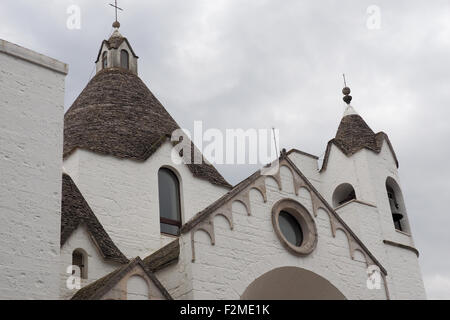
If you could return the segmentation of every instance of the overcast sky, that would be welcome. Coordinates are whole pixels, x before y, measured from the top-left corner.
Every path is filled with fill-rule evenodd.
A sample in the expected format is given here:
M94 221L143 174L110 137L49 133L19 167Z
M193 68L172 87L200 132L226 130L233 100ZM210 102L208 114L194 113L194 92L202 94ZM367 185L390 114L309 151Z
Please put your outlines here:
M323 157L327 142L334 136L344 109L341 91L343 86L342 73L346 73L353 97L353 105L375 132L384 131L388 134L399 159L401 181L416 244L421 254L420 261L429 298L450 298L450 215L445 204L450 195L450 173L448 169L450 128L448 121L450 114L450 6L449 0L419 1L405 1L205 0L119 0L119 5L126 10L120 13L121 33L129 39L139 59L139 75L181 126L192 129L194 120L203 120L204 128L280 128L280 147L298 149ZM18 44L68 63L70 70L66 83L66 110L92 77L94 64L101 42L111 34L114 11L107 0L2 0L0 4L0 38ZM219 166L220 171L234 185L253 171L251 167ZM66 27L69 5L78 5L81 9L81 30L71 30ZM379 6L381 21L378 29L376 12L366 13L371 5Z

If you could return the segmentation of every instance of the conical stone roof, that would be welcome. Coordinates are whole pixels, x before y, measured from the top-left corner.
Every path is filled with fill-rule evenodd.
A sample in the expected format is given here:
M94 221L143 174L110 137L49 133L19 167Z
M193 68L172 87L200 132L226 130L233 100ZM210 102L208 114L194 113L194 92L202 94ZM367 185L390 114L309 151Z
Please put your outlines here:
M75 149L79 148L120 158L145 161L164 143L179 126L138 76L124 69L118 68L110 68L99 71L96 75L88 84L65 115L64 140L64 158L70 155ZM201 164L188 164L189 168L196 177L208 180L212 183L223 186L231 187L212 165L205 162Z
M338 147L346 156L350 156L363 149L368 149L376 153L380 153L384 141L386 141L392 153L397 166L398 168L398 161L395 152L389 139L386 133L382 132L376 133L371 129L360 115L349 105L346 110L338 128L335 138L329 141L326 152L325 153L323 165L321 171L326 169L332 144Z

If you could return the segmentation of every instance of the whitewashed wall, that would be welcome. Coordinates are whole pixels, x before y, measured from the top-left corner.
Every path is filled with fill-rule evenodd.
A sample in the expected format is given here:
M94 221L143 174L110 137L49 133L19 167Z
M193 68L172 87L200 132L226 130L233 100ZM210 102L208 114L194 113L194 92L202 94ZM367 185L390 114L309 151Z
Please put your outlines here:
M333 192L341 183L349 183L354 187L357 199L367 204L351 203L339 208L337 212L381 262L388 272L387 280L390 294L392 299L422 299L426 297L422 278L416 254L409 250L399 248L384 244L383 239L414 247L412 235L395 230L386 189L386 178L391 177L401 186L395 161L388 145L385 141L379 154L366 149L361 150L350 157L343 154L336 146L332 146L329 158L327 169L320 174L321 184L320 190L323 196L331 203ZM410 222L407 215L405 221L409 227Z
M0 39L0 244L0 299L57 299L59 295L58 269L60 234L61 176L63 132L63 115L65 76L67 72L67 65Z
M264 203L261 194L255 190L250 190L250 196L252 215L248 216L246 209L240 202L233 202L233 213L234 229L231 230L228 222L219 215L214 220L216 244L212 246L209 236L202 231L196 231L195 236L195 244L196 260L192 265L193 299L240 299L245 290L255 279L276 268L288 266L297 267L309 270L321 276L329 281L349 299L386 299L386 293L383 286L378 290L369 290L366 283L367 277L367 270L366 263L362 257L358 255L352 260L346 235L342 231L338 231L335 239L332 235L329 218L325 211L319 210L318 216L314 218L318 231L318 241L317 248L309 255L305 257L299 257L291 254L283 246L275 234L271 219L273 205L278 201L285 198L291 198L301 203L312 213L312 205L309 193L303 189L295 196L292 175L288 169L281 167L281 173L283 190L279 191L276 182L271 178L266 178L268 202ZM190 233L182 236L190 240Z
M104 260L99 250L92 240L86 226L82 224L77 228L67 240L61 249L60 262L60 298L65 300L71 298L76 292L78 290L67 286L67 280L71 275L67 273L67 268L72 265L72 253L77 249L82 249L86 254L84 263L87 268L87 279L81 279L81 288L99 279L120 267L119 263Z
M104 227L114 242L129 259L139 256L143 258L170 242L174 239L160 234L160 222L158 184L158 170L164 166L170 166L178 174L181 186L182 216L182 221L185 222L192 218L195 214L205 208L225 193L228 189L212 184L205 180L195 178L186 165L173 165L171 158L172 143L168 142L160 147L146 162L140 162L129 160L121 160L111 156L105 156L82 150L76 150L64 163L65 169L74 180L93 211Z

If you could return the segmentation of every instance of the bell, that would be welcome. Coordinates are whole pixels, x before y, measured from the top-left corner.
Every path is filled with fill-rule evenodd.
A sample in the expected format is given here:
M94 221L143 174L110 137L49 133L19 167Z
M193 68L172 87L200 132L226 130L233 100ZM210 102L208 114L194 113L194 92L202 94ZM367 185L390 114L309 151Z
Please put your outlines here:
M397 222L403 219L403 214L397 213L393 213L393 218L394 222Z

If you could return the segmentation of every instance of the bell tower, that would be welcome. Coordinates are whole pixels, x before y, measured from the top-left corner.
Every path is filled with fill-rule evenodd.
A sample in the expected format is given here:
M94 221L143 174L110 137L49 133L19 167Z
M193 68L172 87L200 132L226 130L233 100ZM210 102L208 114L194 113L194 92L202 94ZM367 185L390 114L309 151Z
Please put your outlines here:
M383 132L375 133L358 113L351 104L352 100L351 91L346 85L343 91L346 107L335 137L329 141L320 173L322 184L322 193L334 207L336 211L369 248L382 263L388 272L387 280L392 299L411 298L410 293L415 291L417 299L425 298L425 292L421 273L418 262L419 252L415 247L411 231L410 224L402 191L398 171L399 163L393 147L387 134Z
M117 1L115 6L116 10L116 20L113 24L114 31L108 40L104 40L101 45L96 62L96 74L105 69L119 68L127 70L136 75L138 75L138 57L135 53L127 38L123 37L119 31L121 25L117 19L117 10L123 10L117 7Z

